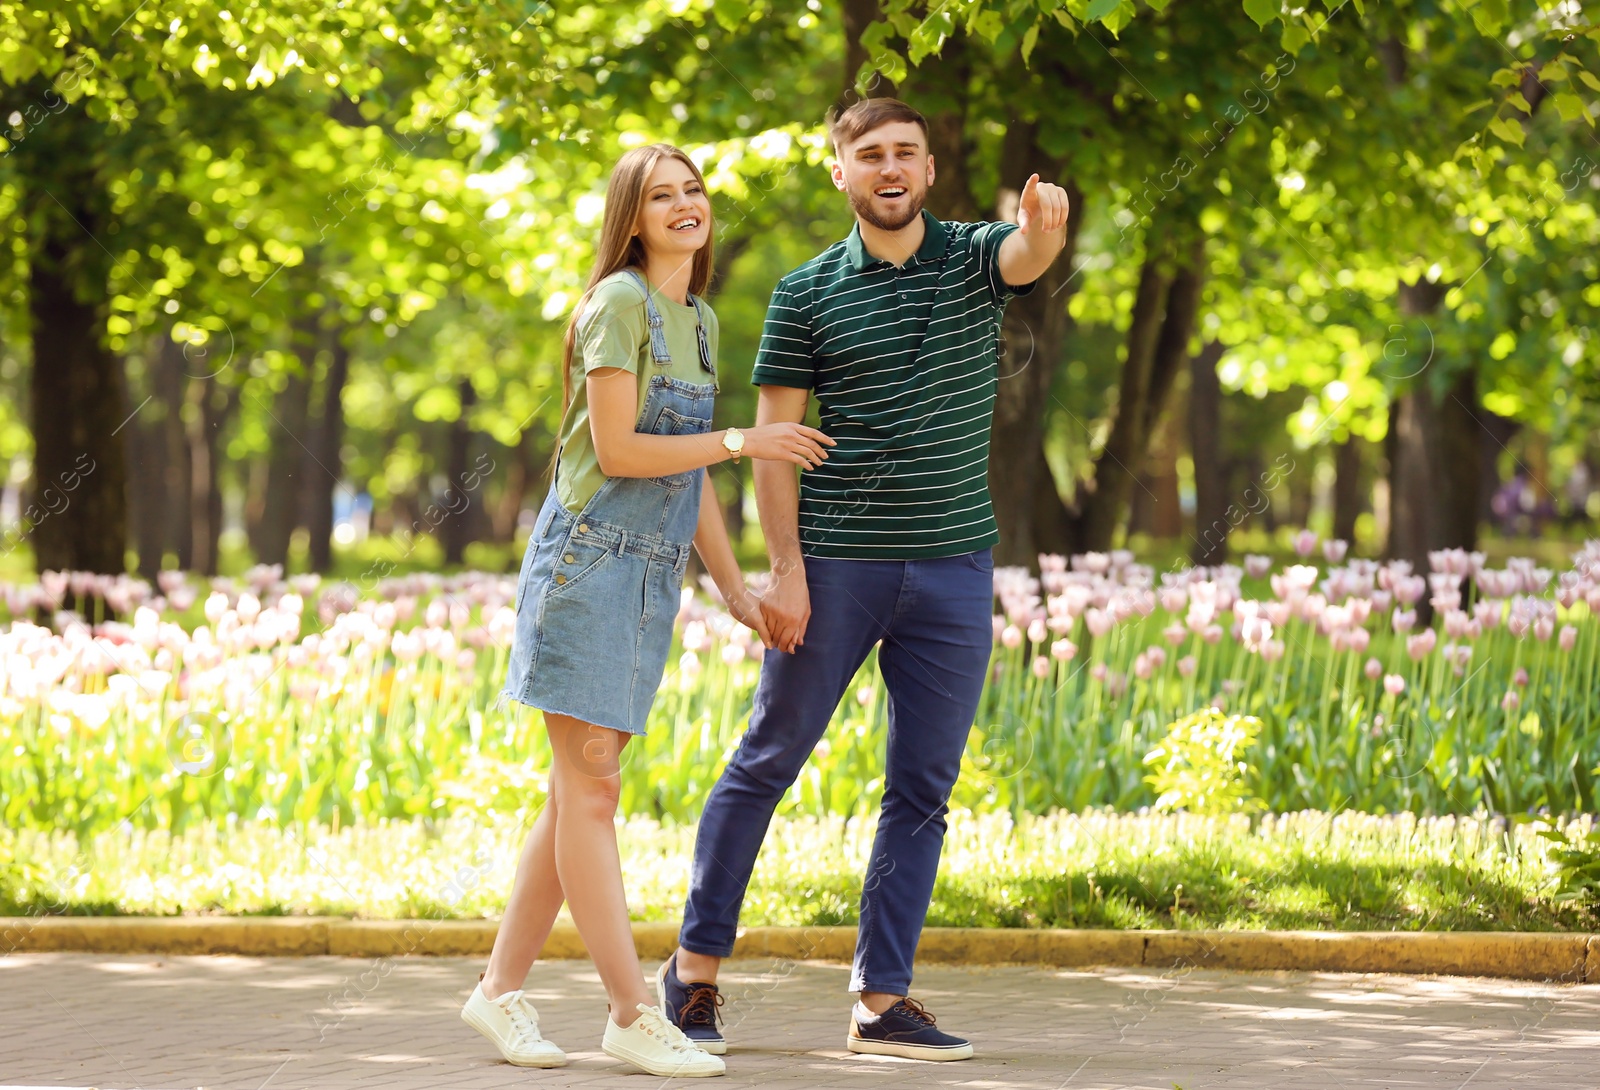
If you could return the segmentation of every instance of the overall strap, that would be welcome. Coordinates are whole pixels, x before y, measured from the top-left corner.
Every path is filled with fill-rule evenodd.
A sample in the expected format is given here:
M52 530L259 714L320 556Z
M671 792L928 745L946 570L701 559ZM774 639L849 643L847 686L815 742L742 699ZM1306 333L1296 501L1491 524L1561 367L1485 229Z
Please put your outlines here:
M694 307L697 319L697 330L699 361L702 369L709 373L714 377L716 373L715 362L712 360L701 301L692 294L687 297Z
M624 269L623 271L633 279L644 294L652 355L656 366L670 366L671 358L667 343L663 319L655 305L648 283L642 275L633 269ZM701 336L703 341L705 336L702 329Z

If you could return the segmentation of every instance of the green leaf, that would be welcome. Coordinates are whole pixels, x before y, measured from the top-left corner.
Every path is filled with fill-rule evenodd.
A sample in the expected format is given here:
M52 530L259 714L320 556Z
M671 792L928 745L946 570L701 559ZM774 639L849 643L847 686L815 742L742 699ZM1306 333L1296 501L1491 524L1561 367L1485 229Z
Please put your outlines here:
M1308 31L1299 21L1287 22L1280 39L1280 46L1291 55L1297 55L1311 37Z
M1560 58L1546 63L1538 72L1538 79L1543 82L1557 82L1565 80L1569 77Z
M1171 2L1171 0L1146 0L1149 7L1153 10L1158 13L1164 12Z
M1462 115L1465 116L1472 114L1485 107L1495 105L1496 100L1492 98L1486 98L1470 104L1462 108Z
M1593 121L1588 114L1584 102L1578 95L1568 92L1563 92L1552 95L1554 104L1563 121L1569 122L1583 118L1587 118L1592 125Z
M1600 79L1586 69L1580 69L1578 74L1581 81L1587 86L1596 91L1600 91Z
M1243 7L1246 14L1260 27L1264 27L1279 16L1281 8L1280 0L1244 0Z
M1039 33L1039 24L1035 23L1029 27L1024 36L1021 46L1021 54L1025 65L1029 62L1032 52L1036 45Z
M1497 117L1490 122L1489 130L1506 142L1521 148L1524 144L1525 134L1520 125L1504 118Z
M1520 81L1520 71L1512 68L1503 68L1496 71L1490 78L1490 85L1498 87L1509 87L1518 85Z
M1506 23L1509 16L1507 0L1484 0L1472 13L1474 23L1484 36L1496 36Z
M1085 21L1090 23L1104 21L1106 17L1118 9L1121 4L1121 0L1093 0L1085 15Z

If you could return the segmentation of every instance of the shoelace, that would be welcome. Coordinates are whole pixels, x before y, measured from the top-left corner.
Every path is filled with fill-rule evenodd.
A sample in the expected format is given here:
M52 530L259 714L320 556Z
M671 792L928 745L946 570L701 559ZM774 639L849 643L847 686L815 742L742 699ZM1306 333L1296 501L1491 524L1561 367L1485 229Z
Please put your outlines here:
M895 1006L903 1009L904 1015L931 1027L936 1024L936 1018L923 1007L921 1003L908 997L904 997Z
M543 1040L538 1027L536 1012L522 990L517 990L499 998L496 1003L508 1015L519 1044L525 1046L538 1043Z
M686 985L689 994L679 1012L679 1016L683 1025L701 1025L714 1027L720 1018L719 1008L726 1000L714 985L700 983Z
M647 1035L659 1037L668 1048L675 1052L685 1052L697 1047L655 1007L639 1004L637 1008L640 1014L639 1022Z

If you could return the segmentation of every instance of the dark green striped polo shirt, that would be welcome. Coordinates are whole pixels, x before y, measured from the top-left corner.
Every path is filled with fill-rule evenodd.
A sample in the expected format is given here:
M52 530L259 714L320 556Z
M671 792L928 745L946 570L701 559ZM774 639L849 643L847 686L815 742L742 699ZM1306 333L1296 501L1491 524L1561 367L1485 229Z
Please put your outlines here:
M1004 284L996 259L1002 240L1017 227L1009 223L940 223L925 211L926 237L918 252L899 268L866 252L858 229L780 280L770 301L752 382L810 389L820 405L820 428L837 442L822 466L802 473L798 529L804 556L838 559L910 559L955 555L990 547L999 539L987 485L990 427L997 380L998 340L1002 310L1011 295L1027 292Z

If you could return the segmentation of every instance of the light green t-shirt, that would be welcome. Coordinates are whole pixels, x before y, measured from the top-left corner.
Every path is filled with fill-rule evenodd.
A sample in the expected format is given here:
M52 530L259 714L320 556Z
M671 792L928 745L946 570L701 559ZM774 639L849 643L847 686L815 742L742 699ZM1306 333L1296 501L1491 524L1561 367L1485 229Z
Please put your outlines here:
M556 482L557 496L567 510L578 514L606 480L595 454L589 420L585 378L590 370L607 367L621 368L638 375L639 411L643 412L651 374L663 374L696 384L715 381L700 367L695 307L674 302L652 289L655 306L662 317L672 364L666 367L655 365L650 347L647 314L642 290L632 276L619 272L603 280L591 293L577 327L572 365L572 400L561 427L561 452ZM712 310L702 299L701 308L713 364L717 358L720 327Z

